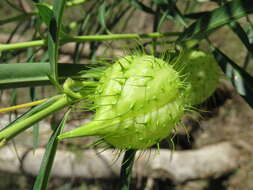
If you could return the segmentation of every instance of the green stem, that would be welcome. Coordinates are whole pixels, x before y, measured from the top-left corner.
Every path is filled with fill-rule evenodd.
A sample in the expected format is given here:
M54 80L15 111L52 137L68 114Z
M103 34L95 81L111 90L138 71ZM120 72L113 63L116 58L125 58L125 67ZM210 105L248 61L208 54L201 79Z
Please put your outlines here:
M68 105L70 105L73 101L64 94L54 103L46 108L23 120L14 124L8 128L0 132L0 141L7 141L28 128L29 127L53 113L63 108Z
M135 153L136 155L136 150L130 149L125 152L121 167L120 176L120 186L119 190L129 190L130 188L132 173L132 168L134 163Z
M69 7L79 5L86 2L87 1L89 0L74 0L66 2L66 6Z
M45 40L37 40L35 41L21 42L9 44L0 44L0 52L12 50L27 48L32 47L42 46L46 45Z
M177 32L174 32L164 33L154 32L156 33L138 34L135 33L131 34L115 34L101 35L97 35L79 36L68 37L64 39L62 39L63 44L64 43L71 42L77 42L94 41L100 41L109 40L126 39L130 39L147 38L160 38L164 37L177 36L181 33Z
M77 42L96 41L114 40L123 39L130 39L149 38L155 38L170 37L177 36L181 33L178 32L162 33L154 32L156 33L138 34L120 34L100 35L94 35L66 37L60 39L60 43L63 44L71 42ZM37 41L23 42L16 43L10 44L0 44L0 52L25 48L31 47L42 46L46 45L46 41L44 40L35 40Z

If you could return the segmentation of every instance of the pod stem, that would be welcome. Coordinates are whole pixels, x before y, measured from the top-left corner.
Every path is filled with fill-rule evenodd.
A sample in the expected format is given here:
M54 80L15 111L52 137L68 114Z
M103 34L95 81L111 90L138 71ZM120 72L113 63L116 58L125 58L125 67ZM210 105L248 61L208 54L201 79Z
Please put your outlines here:
M62 95L61 95L58 100L47 107L41 110L29 117L19 122L15 123L11 126L5 129L0 132L0 142L5 142L14 137L28 128L37 122L43 119L53 113L63 108L68 105L71 105L73 102L73 100L68 97L68 96L64 94Z
M131 181L132 175L132 170L134 162L135 156L137 150L131 149L130 149L125 152L123 160L121 165L120 178L120 183L119 190L129 190L130 188Z

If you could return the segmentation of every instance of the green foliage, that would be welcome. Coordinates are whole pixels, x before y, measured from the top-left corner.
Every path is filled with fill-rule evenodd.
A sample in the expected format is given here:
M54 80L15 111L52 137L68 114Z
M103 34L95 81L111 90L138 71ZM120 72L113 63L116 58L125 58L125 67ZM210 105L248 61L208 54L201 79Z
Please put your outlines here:
M229 2L210 12L206 13L190 26L186 29L184 31L180 36L178 40L178 41L182 41L195 38L200 39L202 39L208 36L210 32L211 32L220 27L230 23L253 12L253 6L250 0L240 1L242 0L236 0Z
M46 150L43 157L39 173L36 179L36 181L34 185L33 190L46 190L47 188L48 183L50 175L51 170L53 165L54 158L56 153L58 142L57 137L61 132L63 129L68 117L70 110L65 113L65 114L62 121L59 126L55 130L49 140L47 145Z
M58 80L58 65L57 67L58 61L58 55L59 41L59 37L61 29L61 24L63 13L64 8L65 4L65 0L54 0L53 7L53 14L49 15L51 16L49 24L48 43L48 48L49 60L51 68L50 70L51 72L50 74L53 79L57 82Z
M253 81L253 77L251 76L244 70L237 65L229 58L217 48L214 48L213 51L214 55L219 62L221 67L223 71L230 80L238 93L240 94L251 107L253 107L253 98L252 100L253 94L253 86L252 88Z
M96 111L94 121L78 129L82 131L81 135L98 135L114 146L120 148L128 149L125 160L130 160L122 166L121 189L129 189L131 171L131 167L134 161L134 149L145 148L150 146L166 136L172 128L179 120L186 107L201 103L214 92L218 82L219 70L212 55L199 50L203 43L207 43L216 60L237 91L252 108L253 106L253 81L250 70L253 51L253 26L250 15L253 11L252 0L215 1L217 8L206 11L197 9L204 1L190 1L156 0L145 2L137 0L121 0L113 1L99 0L95 1L83 0L54 0L52 5L38 0L29 9L21 7L14 2L6 0L2 1L11 14L6 16L1 12L0 26L2 31L9 34L8 38L0 46L0 89L39 86L52 83L61 94L51 98L22 115L4 128L0 130L0 145L7 143L11 139L44 118L66 107L81 102L90 110ZM246 48L246 56L243 63L237 63L222 50L216 47L215 42L209 39L210 34L216 34L216 30L226 25L238 38ZM123 40L128 45L121 48L134 49L140 47L147 50L152 44L151 51L155 61L155 73L145 59L150 56L129 57L118 59L111 68L98 61L101 54L105 57L112 56L103 52L98 52L99 48L109 44L110 50L122 46ZM61 130L63 124L53 133L49 142L39 176L36 182L35 189L46 189L56 149L57 137ZM70 42L75 43L71 58L75 64L59 63L62 45ZM148 29L144 31L139 31L139 13L155 18L145 25ZM16 35L31 37L28 41L24 41L17 43L11 43ZM159 106L166 107L160 117L151 115L153 110L159 110ZM182 47L187 49L196 48L187 53L179 55L175 47ZM151 133L137 134L139 127L144 131L149 129ZM174 62L178 61L183 64L168 65L163 62ZM163 56L161 49L165 49L169 46L168 54ZM88 59L89 65L82 64L82 57ZM136 118L142 120L150 120L149 124L142 121L136 122ZM83 55L83 47L88 47L85 55ZM153 128L157 120L159 130ZM68 114L66 114L62 123L66 122ZM131 130L120 127L120 123ZM120 93L124 99L117 99ZM159 138L154 138L156 131ZM144 72L147 68L148 78ZM118 79L109 80L113 76ZM137 38L139 45L135 45ZM63 86L59 85L66 80ZM146 88L147 94L142 90ZM37 130L35 137L39 135ZM246 18L242 21L237 19Z
M46 62L42 63L41 63L35 62L37 63L30 63L4 64L0 64L0 89L13 88L24 87L28 87L38 85L46 85L50 84L50 82L48 76L50 73L50 64ZM59 64L59 82L61 83L68 77L78 78L82 78L79 73L81 70L85 70L89 67L85 66L87 65L79 64L72 65L68 64ZM16 70L19 72L12 72Z
M39 3L37 3L35 4L38 10L38 14L42 20L44 22L45 22L48 27L49 27L51 18L53 17L53 12L47 4Z

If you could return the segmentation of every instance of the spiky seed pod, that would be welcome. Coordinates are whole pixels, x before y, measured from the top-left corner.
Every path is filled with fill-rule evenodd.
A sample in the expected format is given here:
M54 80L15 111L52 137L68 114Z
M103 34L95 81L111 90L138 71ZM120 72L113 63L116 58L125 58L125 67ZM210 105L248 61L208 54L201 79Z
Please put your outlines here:
M157 143L162 139L168 136L175 125L180 121L185 109L185 105L181 101L181 92L184 87L178 72L174 70L172 65L160 59L147 55L137 55L133 56L127 56L118 60L116 63L105 71L103 76L100 80L94 96L94 105L96 109L94 120L86 125L68 132L59 136L59 138L68 138L84 136L97 135L101 137L107 142L117 148L122 149L144 149Z
M181 55L178 62L181 62L176 65L182 65L180 70L180 74L185 78L186 86L184 94L184 98L185 102L191 105L196 105L201 103L205 101L209 97L213 94L218 85L221 71L213 55L202 51L196 50L185 50Z

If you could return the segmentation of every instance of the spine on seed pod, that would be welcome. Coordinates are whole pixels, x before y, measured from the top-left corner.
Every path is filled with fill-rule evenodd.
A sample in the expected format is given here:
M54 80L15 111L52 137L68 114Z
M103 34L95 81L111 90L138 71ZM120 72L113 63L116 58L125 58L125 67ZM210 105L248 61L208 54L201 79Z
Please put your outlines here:
M157 143L163 139L169 136L174 126L178 124L184 114L185 110L194 105L201 103L213 93L217 86L219 78L219 68L213 57L205 52L193 50L185 50L173 59L167 59L157 58L152 55L143 54L139 55L126 56L116 61L111 67L104 69L97 83L93 94L89 97L96 112L93 120L89 123L76 129L67 132L60 135L59 139L87 136L99 136L105 141L115 147L121 149L145 149Z

